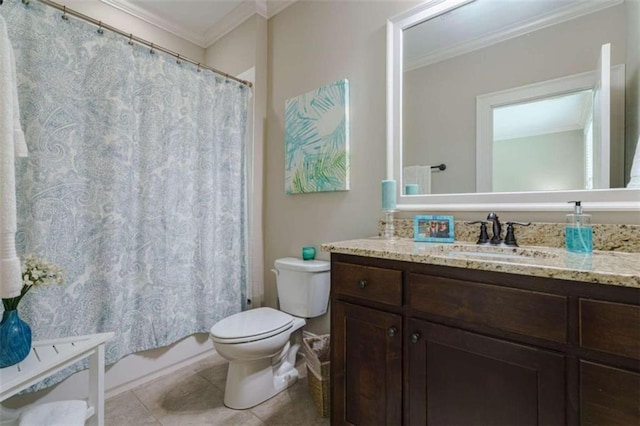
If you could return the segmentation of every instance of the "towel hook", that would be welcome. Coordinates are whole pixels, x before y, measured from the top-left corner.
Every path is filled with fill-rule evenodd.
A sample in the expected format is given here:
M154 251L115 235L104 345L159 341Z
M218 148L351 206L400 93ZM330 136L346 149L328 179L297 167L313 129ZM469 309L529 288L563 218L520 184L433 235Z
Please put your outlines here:
M150 50L150 54L155 54L155 52L153 48L154 48L154 43L151 43L150 48L151 46Z
M66 6L63 6L63 15L61 17L63 20L68 21L68 18L66 14Z
M200 65L200 63L198 63L197 66L197 72L201 72Z
M132 44L134 44L132 40L133 36L132 32L129 37L129 39L128 44L132 46L134 45Z
M104 30L102 28L102 21L99 22L99 27L97 31L97 33L101 35L104 34Z
M179 66L182 62L180 59L180 54L177 54L177 58L176 62Z

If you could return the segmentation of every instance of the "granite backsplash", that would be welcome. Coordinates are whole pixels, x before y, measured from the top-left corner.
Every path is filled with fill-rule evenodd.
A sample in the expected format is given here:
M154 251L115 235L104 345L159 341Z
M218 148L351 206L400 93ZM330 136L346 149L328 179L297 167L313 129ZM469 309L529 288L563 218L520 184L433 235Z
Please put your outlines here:
M593 246L594 250L627 252L634 253L640 252L640 225L593 224ZM532 223L529 227L515 225L515 234L518 245L523 246L541 246L562 248L565 246L564 223ZM470 225L462 221L455 221L454 227L455 241L477 242L480 229L478 224ZM414 219L394 219L395 235L404 238L414 238ZM384 229L384 222L382 218L378 223L378 233L382 236ZM488 232L491 237L491 224L488 224ZM503 229L503 238L505 230Z

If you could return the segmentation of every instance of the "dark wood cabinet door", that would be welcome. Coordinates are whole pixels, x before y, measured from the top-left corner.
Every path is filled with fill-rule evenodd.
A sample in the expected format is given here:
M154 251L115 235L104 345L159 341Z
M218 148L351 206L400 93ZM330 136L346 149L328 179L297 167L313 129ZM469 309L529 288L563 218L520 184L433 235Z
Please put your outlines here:
M333 312L331 330L331 337L332 412L331 425L351 424L356 425L401 425L402 418L402 316L346 303L336 300L332 307Z
M410 425L510 425L561 425L566 423L565 390L565 359L564 355L480 335L462 330L413 319L409 323L409 421Z
M640 374L582 360L580 364L580 408L581 426L593 426L604 425L608 426L621 425L640 425Z

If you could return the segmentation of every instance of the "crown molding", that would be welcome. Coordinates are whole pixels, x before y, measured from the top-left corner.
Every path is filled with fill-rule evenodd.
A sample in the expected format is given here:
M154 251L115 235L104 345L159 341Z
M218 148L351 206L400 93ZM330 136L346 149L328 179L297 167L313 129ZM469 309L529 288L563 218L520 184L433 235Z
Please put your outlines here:
M205 48L205 39L203 35L185 28L179 27L172 23L131 3L125 0L100 0L101 2L126 13L152 25L160 29L168 32L176 36L186 40L200 47Z
M271 1L267 0L267 13L266 17L269 19L281 12L290 6L299 0L281 0L275 1L271 0Z
M268 19L276 15L294 3L299 0L244 0L240 4L217 23L213 25L202 34L176 25L171 22L145 10L126 0L99 0L104 3L174 35L205 49L213 44L255 14Z
M469 42L461 43L457 45L437 50L430 54L406 62L403 69L405 72L413 70L439 62L508 40L517 37L579 17L603 10L607 8L621 4L624 0L611 0L599 2L584 2L576 3L563 9L531 22L525 24L517 23L504 29L473 40Z
M259 12L262 8L258 3L265 3L264 9L266 9L266 0L244 0L238 6L225 16L217 23L210 27L204 34L204 43L201 47L207 48L224 36L240 25L250 17L257 13L263 15Z

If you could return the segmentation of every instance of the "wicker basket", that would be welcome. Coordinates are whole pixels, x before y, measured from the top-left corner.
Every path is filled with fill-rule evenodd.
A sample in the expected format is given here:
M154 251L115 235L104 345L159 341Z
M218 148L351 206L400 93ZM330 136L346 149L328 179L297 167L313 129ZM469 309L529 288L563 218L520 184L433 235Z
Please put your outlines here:
M329 379L320 379L313 370L307 365L307 379L310 392L318 413L323 417L328 417L330 412L330 383Z
M329 335L308 337L303 339L303 351L305 355L307 363L307 378L310 392L316 406L318 413L324 417L328 417L330 409L330 380L329 343Z

